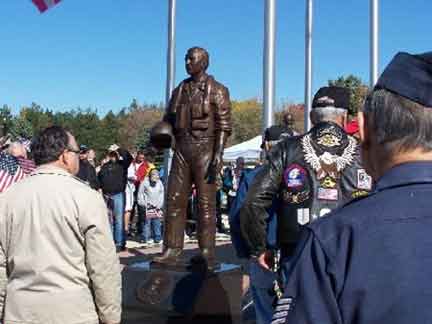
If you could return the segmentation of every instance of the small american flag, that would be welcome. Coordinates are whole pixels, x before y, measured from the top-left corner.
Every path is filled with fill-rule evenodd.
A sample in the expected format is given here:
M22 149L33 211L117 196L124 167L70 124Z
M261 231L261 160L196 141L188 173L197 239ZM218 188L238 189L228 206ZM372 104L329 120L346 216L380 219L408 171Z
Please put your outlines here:
M16 158L4 152L0 152L0 194L4 191L14 183L22 179L25 175L18 162Z
M62 0L32 0L32 1L37 7L41 13L42 13L59 3Z

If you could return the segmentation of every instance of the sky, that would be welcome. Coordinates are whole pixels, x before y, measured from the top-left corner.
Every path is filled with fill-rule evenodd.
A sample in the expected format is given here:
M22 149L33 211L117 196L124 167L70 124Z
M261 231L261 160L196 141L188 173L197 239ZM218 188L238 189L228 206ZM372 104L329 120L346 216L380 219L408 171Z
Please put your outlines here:
M140 103L161 103L165 99L168 0L65 0L42 15L29 0L1 0L0 5L0 104L9 104L15 113L23 106L36 102L45 108L62 111L78 107L96 109L101 115L111 110L116 112L136 98ZM262 98L264 21L264 0L177 0L176 84L187 76L184 67L184 56L188 48L199 45L210 52L210 66L208 72L229 88L232 99L241 100L255 97ZM369 0L315 0L314 5L313 64L313 91L342 75L355 74L365 82L369 83ZM276 67L276 102L303 102L304 92L305 0L277 0ZM380 72L398 51L420 53L432 50L432 37L430 19L432 0L380 0Z

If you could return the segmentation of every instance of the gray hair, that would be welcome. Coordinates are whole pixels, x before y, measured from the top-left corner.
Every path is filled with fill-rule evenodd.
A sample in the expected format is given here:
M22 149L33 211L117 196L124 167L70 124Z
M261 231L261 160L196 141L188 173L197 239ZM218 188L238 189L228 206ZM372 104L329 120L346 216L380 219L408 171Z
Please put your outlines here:
M388 153L405 152L419 148L428 151L432 151L432 108L428 108L399 95L384 89L379 89L371 92L366 99L363 110L365 117L369 122L373 128L376 142Z
M318 108L313 108L310 114L311 115L311 119L313 124L317 124L321 122L329 121L333 121L338 118L341 117L346 117L347 113L347 110L342 108L334 107L316 107Z

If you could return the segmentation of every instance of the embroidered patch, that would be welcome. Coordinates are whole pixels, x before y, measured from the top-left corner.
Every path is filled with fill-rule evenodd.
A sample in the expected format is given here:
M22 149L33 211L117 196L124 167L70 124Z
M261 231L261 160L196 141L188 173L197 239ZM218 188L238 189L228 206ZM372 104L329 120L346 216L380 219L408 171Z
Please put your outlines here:
M364 190L356 190L358 191L353 191L351 196L355 199L358 198L366 196L370 193L369 192Z
M298 193L295 193L287 191L283 191L282 194L282 198L284 202L291 204L299 204L304 202L309 199L310 193L309 189L305 191L302 191Z
M311 139L311 135L309 134L303 137L301 141L302 145L303 152L306 153L304 157L307 163L317 172L323 170L322 163L328 165L335 164L338 172L343 171L346 167L352 163L354 159L354 155L357 145L356 139L350 137L349 142L347 146L344 150L341 156L335 155L325 151L322 155L318 156L315 150L312 145Z
M336 136L332 134L325 134L317 139L318 146L319 145L327 147L331 147L340 146L341 144L341 143L340 139Z
M297 220L298 224L302 225L302 226L310 222L310 212L308 208L300 208L298 209L297 210Z
M336 189L328 189L320 187L318 189L318 199L321 200L337 201L338 199L338 190Z
M368 175L364 169L358 169L357 172L357 188L359 189L366 190L370 191L372 188L372 180L371 176Z
M284 174L284 180L287 187L291 189L302 188L307 180L307 175L306 170L299 165L297 164L292 164L285 169Z
M322 209L321 209L319 213L319 217L323 217L332 211L328 208L324 208Z
M336 182L332 177L328 176L326 176L321 182L321 186L327 189L331 189L335 188L337 183Z

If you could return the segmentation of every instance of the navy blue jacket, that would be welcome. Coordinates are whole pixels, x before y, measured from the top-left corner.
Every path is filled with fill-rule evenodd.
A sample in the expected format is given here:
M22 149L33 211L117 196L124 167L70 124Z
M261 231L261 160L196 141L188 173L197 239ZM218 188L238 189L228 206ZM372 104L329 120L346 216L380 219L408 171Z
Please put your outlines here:
M374 193L367 197L349 204L334 213L307 226L288 272L288 280L283 298L279 300L273 319L274 324L290 323L301 324L305 323L336 324L395 324L432 323L432 308L430 307L432 298L432 162L413 162L399 165L391 169L378 181Z
M231 239L234 247L239 258L250 258L250 252L247 245L242 236L240 228L240 211L246 197L248 191L256 175L263 167L258 167L251 171L243 173L234 201L229 212L229 216ZM268 212L270 217L266 219L267 225L267 248L272 249L276 247L277 223L277 218L274 211L276 208L275 204Z

